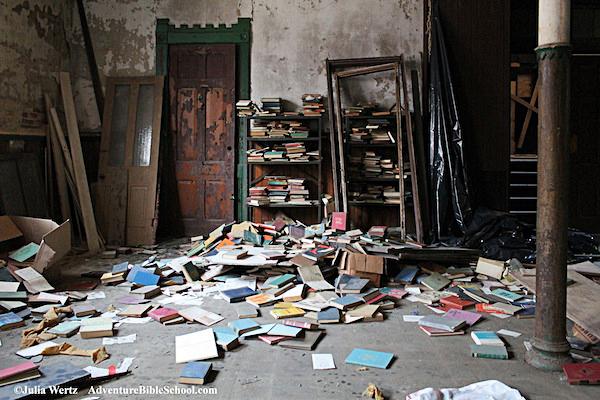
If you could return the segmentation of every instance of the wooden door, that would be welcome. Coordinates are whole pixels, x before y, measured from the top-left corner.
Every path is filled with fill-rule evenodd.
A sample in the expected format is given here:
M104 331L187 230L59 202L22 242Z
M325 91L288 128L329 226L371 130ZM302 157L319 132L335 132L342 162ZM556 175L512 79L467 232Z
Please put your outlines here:
M123 245L153 244L155 239L158 160L164 77L133 77L131 78L108 78L103 131L101 140L96 212L101 230L108 244Z
M216 44L214 45L170 45L169 65L170 131L174 161L177 198L177 204L170 205L177 208L175 215L181 231L186 235L206 234L223 223L232 221L234 217L235 139L234 107L235 103L235 44Z
M598 94L600 90L600 56L573 56L572 60L571 81L571 147L569 193L570 191L569 203L570 215L569 226L592 232L600 232L600 176L598 172L600 168L600 102L598 102Z

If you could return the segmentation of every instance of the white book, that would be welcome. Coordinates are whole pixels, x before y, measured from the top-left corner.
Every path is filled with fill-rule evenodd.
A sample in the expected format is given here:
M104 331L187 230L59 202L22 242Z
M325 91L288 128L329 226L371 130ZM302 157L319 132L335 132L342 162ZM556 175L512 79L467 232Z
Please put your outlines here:
M186 309L178 311L180 315L186 319L191 321L195 321L202 324L206 326L210 326L224 319L221 315L205 310L199 307L191 307Z
M178 336L175 337L176 355L176 363L183 363L193 361L204 360L218 357L218 352L213 329L209 327L209 329Z

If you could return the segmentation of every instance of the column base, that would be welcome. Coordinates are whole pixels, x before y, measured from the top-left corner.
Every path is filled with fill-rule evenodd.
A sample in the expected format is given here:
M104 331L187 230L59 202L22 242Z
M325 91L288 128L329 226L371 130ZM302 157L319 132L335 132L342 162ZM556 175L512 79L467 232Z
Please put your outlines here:
M566 341L564 346L556 346L560 348L558 351L553 351L543 350L537 347L536 348L535 339L532 342L532 350L527 352L526 353L525 359L528 364L536 368L546 371L561 371L563 365L572 361L569 351L570 347Z

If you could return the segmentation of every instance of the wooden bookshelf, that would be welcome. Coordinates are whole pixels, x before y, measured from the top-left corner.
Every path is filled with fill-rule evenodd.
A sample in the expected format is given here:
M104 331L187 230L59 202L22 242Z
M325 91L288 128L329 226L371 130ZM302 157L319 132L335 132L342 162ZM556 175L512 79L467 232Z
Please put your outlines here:
M302 162L277 161L249 162L247 152L245 156L245 164L247 171L248 189L267 176L287 176L291 178L303 178L310 183L316 190L310 191L308 200L312 204L276 203L257 206L246 204L249 220L256 222L255 219L264 215L255 211L283 209L300 209L305 210L301 216L292 215L291 218L298 217L308 223L317 223L321 221L323 209L322 202L324 182L323 171L323 116L284 116L259 116L245 117L248 121L247 126L246 139L249 151L254 144L297 143L317 144L317 149L306 149L307 152L313 150L319 150L319 159ZM309 137L305 138L275 137L250 137L251 120L274 121L301 121L309 127Z

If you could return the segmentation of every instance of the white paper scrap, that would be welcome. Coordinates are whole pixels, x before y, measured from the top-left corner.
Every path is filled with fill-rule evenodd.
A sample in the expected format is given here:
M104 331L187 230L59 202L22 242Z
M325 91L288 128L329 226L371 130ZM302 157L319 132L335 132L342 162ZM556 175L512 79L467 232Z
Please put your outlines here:
M106 345L120 344L129 343L134 343L136 340L137 334L133 334L129 335L120 337L104 337L101 344Z
M312 359L313 369L318 370L336 369L336 368L332 354L312 354Z
M505 329L500 329L502 330L497 331L497 335L498 334L506 336L515 337L515 338L521 336L521 333L518 332Z

